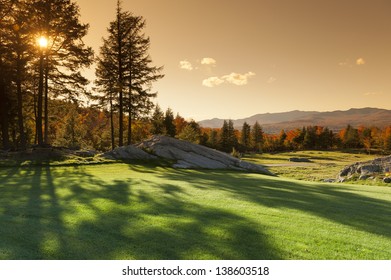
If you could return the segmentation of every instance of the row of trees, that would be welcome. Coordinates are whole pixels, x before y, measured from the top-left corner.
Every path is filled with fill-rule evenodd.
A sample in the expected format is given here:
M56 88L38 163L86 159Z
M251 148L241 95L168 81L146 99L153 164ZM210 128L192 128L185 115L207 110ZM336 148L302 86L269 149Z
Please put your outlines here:
M80 22L79 6L71 0L0 0L0 120L1 146L6 149L13 148L23 149L32 144L43 146L58 143L57 134L51 131L51 127L59 127L56 122L57 117L55 108L59 103L55 100L63 100L66 108L71 102L76 109L72 112L79 113L81 106L86 103L95 104L91 110L99 109L110 121L111 148L124 145L124 132L128 132L127 143L132 142L132 125L150 112L153 105L151 99L157 94L151 92L152 82L162 78L162 68L151 66L152 61L148 54L150 39L144 35L145 19L122 10L121 2L117 0L117 15L108 28L108 36L104 39L99 55L95 59L92 49L84 44L83 38L87 33L89 26ZM86 89L90 82L81 74L84 68L91 66L96 61L96 87L93 94Z
M234 150L242 152L272 152L309 149L323 150L338 149L365 149L369 154L372 150L391 152L391 126L382 129L375 127L368 128L363 126L356 128L349 125L344 129L336 133L326 127L318 126L310 126L288 131L283 130L277 135L267 134L263 132L262 127L256 122L252 127L245 122L240 130L235 130L232 121L225 121L221 129L200 129L200 139L199 143L227 152Z
M369 128L362 127L356 128L348 126L338 133L334 133L328 129L318 126L305 127L289 131L282 131L276 135L266 134L258 123L251 126L246 123L239 130L234 128L232 121L226 121L220 130L200 127L198 123L193 120L187 121L177 113L175 117L172 109L167 109L164 113L157 104L150 118L145 118L132 121L131 137L134 142L138 142L157 134L172 136L184 140L200 144L227 152L232 152L233 149L242 152L270 152L307 149L332 149L355 148L365 149L369 152L376 150L385 151L391 151L391 127L380 129L375 127ZM74 148L84 148L104 151L112 149L110 112L91 107L82 107L72 102L67 102L59 100L52 100L48 109L53 113L48 131L49 138L55 146L64 146ZM114 112L113 117L114 126L119 128L119 121L118 112ZM30 131L34 129L34 122L27 122L26 130ZM119 132L115 129L114 134L115 143L119 141ZM128 124L126 118L124 124L126 135Z
M251 126L246 121L240 129L235 129L232 120L224 121L223 126L218 129L205 128L201 127L194 121L187 122L178 115L174 118L171 110L169 108L165 115L157 105L151 121L152 128L151 134L165 134L226 152L231 152L235 150L243 153L248 152L273 152L310 149L320 150L343 149L364 149L369 153L373 151L387 152L391 151L391 126L382 129L375 127L368 128L363 126L355 128L350 125L336 133L326 127L318 126L309 126L288 131L283 130L277 135L265 133L258 122ZM172 130L168 129L172 126Z

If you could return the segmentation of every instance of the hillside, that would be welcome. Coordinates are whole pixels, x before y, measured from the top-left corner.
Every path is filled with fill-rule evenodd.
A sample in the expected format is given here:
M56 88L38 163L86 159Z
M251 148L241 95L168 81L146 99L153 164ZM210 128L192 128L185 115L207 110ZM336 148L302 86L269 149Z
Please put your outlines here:
M315 111L298 111L298 110L280 113L272 113L258 114L247 118L234 120L234 127L240 128L245 121L252 126L257 120L267 133L276 133L283 129L288 130L298 128L305 126L314 125L326 126L335 131L341 130L349 124L356 127L362 125L384 127L391 124L391 110L372 108L362 108L358 109L352 109L345 111L317 112ZM215 118L213 119L200 121L199 124L204 127L217 128L222 127L224 120Z

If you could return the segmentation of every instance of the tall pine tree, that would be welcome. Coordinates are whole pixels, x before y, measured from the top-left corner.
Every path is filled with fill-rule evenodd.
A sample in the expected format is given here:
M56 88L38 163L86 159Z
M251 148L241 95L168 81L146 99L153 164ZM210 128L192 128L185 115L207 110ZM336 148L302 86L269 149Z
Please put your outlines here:
M103 41L103 45L101 48L96 73L97 79L96 83L103 94L100 98L103 102L109 101L111 113L116 105L118 109L119 123L119 146L124 145L124 114L128 113L128 144L131 144L131 129L132 121L142 115L148 114L153 106L151 99L156 96L156 93L151 92L152 82L162 78L162 67L157 67L151 66L152 60L148 54L148 50L150 45L150 40L143 32L145 25L145 21L142 17L136 16L129 12L122 10L121 1L117 0L117 12L116 19L110 23L108 30L109 34Z
M37 108L37 123L38 145L48 144L48 133L49 119L48 104L50 96L54 98L60 96L69 100L78 101L81 94L87 94L86 87L88 80L81 73L82 69L91 65L93 61L93 52L91 48L86 46L82 39L87 33L89 25L80 23L80 14L78 5L74 2L70 0L38 0L32 2L31 9L31 13L33 21L31 28L36 30L35 36L39 35L47 40L47 46L42 45L40 49L37 48L39 60L39 86ZM42 125L42 117L44 114L44 125ZM44 126L45 132L44 138L42 130Z

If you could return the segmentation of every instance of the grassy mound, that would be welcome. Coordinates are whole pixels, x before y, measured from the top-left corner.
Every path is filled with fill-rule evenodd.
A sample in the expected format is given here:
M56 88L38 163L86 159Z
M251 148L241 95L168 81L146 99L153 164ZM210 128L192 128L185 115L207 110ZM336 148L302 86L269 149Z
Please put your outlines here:
M310 183L231 171L208 171L182 170L143 164L121 164L64 167L36 166L22 168L0 168L0 259L391 259L391 188Z

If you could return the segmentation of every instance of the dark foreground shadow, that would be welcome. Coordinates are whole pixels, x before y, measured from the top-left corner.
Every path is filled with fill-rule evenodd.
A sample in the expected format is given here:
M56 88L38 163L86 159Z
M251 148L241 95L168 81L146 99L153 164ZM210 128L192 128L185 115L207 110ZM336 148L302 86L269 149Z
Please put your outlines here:
M0 170L0 259L281 259L279 252L270 242L260 226L240 215L187 199L187 191L171 181L175 180L190 181L198 181L195 187L199 187L198 178L188 178L189 174L170 170L161 182L147 179L133 179L131 175L122 179L104 180L85 171L82 167L68 168L31 167L23 169ZM140 189L140 185L149 186L147 190ZM142 167L129 165L130 170ZM218 187L210 184L205 187ZM219 186L228 189L227 185Z

